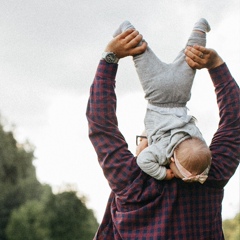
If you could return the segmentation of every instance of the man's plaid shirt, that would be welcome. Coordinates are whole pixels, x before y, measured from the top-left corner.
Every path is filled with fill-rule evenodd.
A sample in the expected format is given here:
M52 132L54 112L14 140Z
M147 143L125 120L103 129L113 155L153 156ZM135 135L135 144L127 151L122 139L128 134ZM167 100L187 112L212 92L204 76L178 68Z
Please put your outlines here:
M240 159L240 100L239 87L231 75L225 63L209 72L215 88L220 118L218 129L214 135L210 147L212 154L212 163L208 179L203 185L199 183L187 183L175 178L170 181L158 181L141 171L137 164L134 155L128 150L128 146L118 127L116 111L115 78L118 64L109 64L101 59L92 85L87 110L87 117L89 125L89 137L96 151L100 165L112 191L111 192L104 217L94 239L114 240L112 239L138 240L165 239L173 240L177 239L188 240L217 240L224 239L222 229L221 208L224 190L223 189L236 170ZM234 192L240 189L233 189Z

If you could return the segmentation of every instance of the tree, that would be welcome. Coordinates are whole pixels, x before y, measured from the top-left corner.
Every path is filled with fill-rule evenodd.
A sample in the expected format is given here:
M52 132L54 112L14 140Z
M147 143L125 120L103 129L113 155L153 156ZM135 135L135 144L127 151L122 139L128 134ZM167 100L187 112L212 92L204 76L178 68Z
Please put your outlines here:
M85 240L92 239L97 229L98 225L97 221L92 211L86 207L84 199L77 196L75 191L67 191L54 195L49 185L43 185L37 180L35 168L33 164L34 156L34 149L32 145L27 142L23 144L18 143L14 137L13 131L5 131L0 122L0 187L1 191L0 198L0 240L60 240L64 239L79 240Z
M239 240L240 238L240 213L239 213L232 219L228 219L223 221L223 229L225 237L226 240Z
M68 239L75 240L88 240L92 239L97 229L98 225L92 211L88 209L82 199L77 197L76 192L70 191L72 192L65 192L55 195L51 193L47 192L41 201L30 201L21 206L19 209L13 211L7 229L7 234L8 240L64 240Z
M72 191L68 192L64 192L56 195L53 195L46 205L45 211L45 215L48 215L50 232L50 240L64 240L68 239L75 240L87 240L93 239L95 233L97 229L98 225L97 221L93 214L92 210L88 209L85 204L83 199L77 197L76 192Z
M43 210L44 206L43 206L42 202L36 200L32 200L27 202L18 209L16 209L12 212L6 232L8 240L44 240L42 239L47 240L49 239L49 234L48 227L45 222L43 216Z
M0 240L6 240L5 231L10 215L13 210L17 208L28 200L33 199L40 199L42 192L42 186L36 177L35 168L32 163L34 159L34 149L29 143L19 144L16 140L12 131L5 131L1 123L0 124L0 187L1 191L0 198Z

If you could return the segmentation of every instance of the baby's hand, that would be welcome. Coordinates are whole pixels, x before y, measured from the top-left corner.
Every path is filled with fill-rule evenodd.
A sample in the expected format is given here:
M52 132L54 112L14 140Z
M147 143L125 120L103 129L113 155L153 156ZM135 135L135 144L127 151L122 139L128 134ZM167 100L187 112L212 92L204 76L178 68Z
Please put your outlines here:
M171 169L167 169L166 172L166 178L165 176L164 180L170 180L174 178L174 174L172 170Z

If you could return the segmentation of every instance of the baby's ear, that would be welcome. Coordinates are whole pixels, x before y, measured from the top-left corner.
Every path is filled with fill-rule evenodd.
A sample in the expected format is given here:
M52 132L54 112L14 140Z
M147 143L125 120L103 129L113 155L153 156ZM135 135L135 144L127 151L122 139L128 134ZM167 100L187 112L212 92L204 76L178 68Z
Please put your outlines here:
M171 161L174 162L175 162L174 157L171 157Z

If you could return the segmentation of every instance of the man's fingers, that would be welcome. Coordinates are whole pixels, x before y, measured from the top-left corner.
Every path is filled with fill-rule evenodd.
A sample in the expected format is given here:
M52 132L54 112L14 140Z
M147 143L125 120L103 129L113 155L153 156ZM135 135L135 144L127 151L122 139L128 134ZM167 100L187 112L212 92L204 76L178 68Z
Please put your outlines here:
M139 32L137 30L133 29L129 29L127 30L121 34L119 35L119 39L124 42L129 49L134 48L141 42L143 38L141 34L139 34Z
M189 46L188 45L187 50L190 51L191 56L196 59L198 58L196 57L203 59L204 57L205 56L209 54L210 52L210 50L202 46L195 45L191 47Z
M187 47L185 50L185 53L186 57L187 57L194 61L199 60L197 59L201 56L197 55L197 50L196 50L191 47Z
M199 63L198 63L190 57L186 56L185 60L186 60L187 63L191 68L196 69L200 69L201 68Z
M135 48L142 40L143 37L142 36L137 30L132 29L128 29L128 30L124 32L124 34L119 35L120 38L126 46L127 49Z
M210 53L210 49L208 49L202 46L196 45L192 46L192 48L193 51L196 50L199 52L199 51L204 54L209 54Z
M137 35L128 42L128 46L131 48L133 48L137 46L142 40L143 39L142 35L139 34Z
M119 39L127 39L128 36L132 34L135 30L136 29L127 29L127 30L123 32L119 35L118 36Z
M143 42L142 43L142 44L136 47L132 48L131 52L130 50L130 55L132 56L141 54L145 51L147 47L147 43L145 41Z
M138 40L135 38L140 38L138 36L140 35L138 31L136 30L134 30L134 31L127 35L125 38L126 43L129 44L130 42L130 46L132 46L131 42L134 41Z
M202 61L205 56L205 53L204 55L203 49L200 49L203 51L200 51L200 50L197 46L197 49L193 47L188 46L185 50L185 55L193 60L193 61L201 63L199 62L203 62Z

